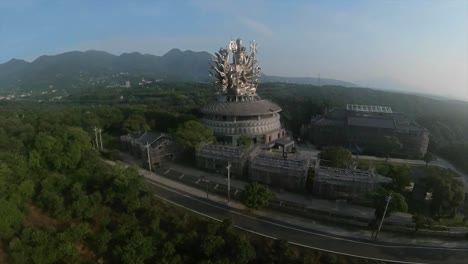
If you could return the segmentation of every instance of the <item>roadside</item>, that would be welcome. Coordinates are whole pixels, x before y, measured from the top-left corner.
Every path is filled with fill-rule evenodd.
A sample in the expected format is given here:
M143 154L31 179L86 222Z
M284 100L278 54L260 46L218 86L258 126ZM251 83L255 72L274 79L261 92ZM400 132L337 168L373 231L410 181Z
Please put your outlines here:
M365 240L369 241L371 235L370 231L362 229L363 230L350 229L332 225L327 225L312 220L308 218L267 210L260 210L256 211L249 211L254 215L263 219L268 219L293 225L302 227L322 233L326 233L338 237L345 237L354 240ZM468 241L455 241L451 239L420 237L414 237L397 234L382 232L379 237L379 242L393 243L397 244L438 247L451 248L468 248ZM147 179L187 193L202 199L206 199L207 195L205 191L175 181L146 170L139 168L139 172ZM245 206L236 201L231 201L228 205L226 198L209 192L208 197L210 201L229 206L231 208L246 211ZM126 165L136 165L127 161Z
M459 170L448 161L438 156L434 156L436 159L428 163L429 166L434 166L451 170L457 178L459 180L464 184L465 193L468 193L468 175L464 173ZM309 143L302 143L297 147L301 152L305 152L310 155L311 159L315 159L320 151L313 145ZM389 158L388 161L389 162L413 165L418 165L425 166L426 162L423 160L417 160L394 158ZM386 158L377 157L373 156L361 155L353 155L353 158L364 160L387 161Z

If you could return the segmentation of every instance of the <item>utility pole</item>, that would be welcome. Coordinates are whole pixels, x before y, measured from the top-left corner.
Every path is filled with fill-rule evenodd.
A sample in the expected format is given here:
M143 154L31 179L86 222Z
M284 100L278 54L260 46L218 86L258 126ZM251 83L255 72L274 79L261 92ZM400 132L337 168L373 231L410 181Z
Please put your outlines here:
M228 191L228 204L230 201L230 172L231 164L232 163L228 162L228 166L226 167L227 171L227 179L228 183L227 181L228 185L227 184Z
M150 144L147 142L146 146L147 150L147 153L148 165L150 173L152 171L151 164L150 149Z
M392 192L390 192L388 196L386 198L386 204L381 220L377 231L375 236L375 240L377 240L377 238L383 224L386 213L390 202L392 198Z
M100 149L103 150L102 133L101 135L102 129L100 128L98 129L99 135L100 145Z
M209 194L208 191L208 184L209 180L206 179L204 175L203 177L202 175L201 180L202 181L205 183L206 189L206 199L209 199L208 194Z
M95 127L93 130L95 134L95 137L96 149L99 149L98 134L98 130L96 126Z

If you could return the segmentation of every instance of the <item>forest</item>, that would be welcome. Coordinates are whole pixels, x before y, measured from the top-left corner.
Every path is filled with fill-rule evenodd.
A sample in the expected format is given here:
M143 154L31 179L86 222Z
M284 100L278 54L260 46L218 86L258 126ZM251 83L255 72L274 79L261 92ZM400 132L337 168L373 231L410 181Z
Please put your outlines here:
M49 105L23 102L2 104L0 110L0 263L376 263L368 261L293 247L283 240L274 240L263 238L236 230L228 219L220 223L206 219L155 199L147 184L135 169L108 165L93 147L90 133L95 125L104 128L105 145L110 148L116 147L115 136L140 127L169 129L186 119L195 118L188 114L168 113L156 108L133 105L121 106L97 105L53 104ZM149 121L145 120L157 120L159 124Z
M13 102L0 101L0 216L0 262L17 263L264 263L375 263L362 260L291 247L285 241L264 239L235 230L229 220L219 223L177 209L154 198L145 182L135 169L107 165L92 145L92 129L96 126L102 128L105 148L112 151L118 149L118 136L132 131L148 129L174 133L182 123L199 118L198 108L213 99L209 83L159 83L152 86L129 89L104 87L80 90L59 101L20 100ZM259 86L260 97L273 100L283 108L282 123L294 133L312 116L332 107L340 107L348 103L367 104L391 106L395 111L407 113L431 131L431 151L451 161L468 172L465 161L468 157L468 121L464 116L468 111L468 103L437 100L423 97L357 88L269 83Z
M299 135L300 127L309 121L311 117L334 107L344 107L348 104L356 104L379 105L392 107L393 111L404 113L430 131L429 151L450 161L464 172L468 172L468 163L464 162L468 157L468 120L466 116L468 112L468 102L444 99L435 99L428 96L416 95L354 87L304 85L289 83L261 83L258 89L259 95L263 98L272 100L282 106L281 119L285 127L295 135ZM164 123L155 124L159 130L166 131L174 128L174 124L170 125L170 118L166 113L174 114L181 118L195 118L199 116L198 108L208 103L212 98L212 85L208 83L166 83L162 82L154 85L129 89L121 88L107 89L103 87L81 90L70 95L65 102L83 105L90 105L102 103L123 106L137 106L152 110L154 115L164 115ZM159 109L163 112L154 113L155 109ZM147 122L154 122L154 118L149 121Z

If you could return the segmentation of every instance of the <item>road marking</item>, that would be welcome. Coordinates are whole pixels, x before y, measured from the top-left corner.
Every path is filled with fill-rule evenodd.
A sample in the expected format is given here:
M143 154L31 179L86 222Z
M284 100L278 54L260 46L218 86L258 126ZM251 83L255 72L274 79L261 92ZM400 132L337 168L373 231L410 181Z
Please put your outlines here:
M182 196L199 202L222 210L248 218L259 221L285 228L304 233L307 233L313 235L320 236L332 239L344 241L359 244L369 245L371 246L387 248L402 248L425 249L445 250L456 251L464 251L468 248L449 248L429 246L422 246L400 245L387 245L377 244L355 240L343 238L322 234L300 229L272 222L247 215L220 207L191 196L187 195L161 185L152 181L148 182L150 183L159 186L159 187L178 194Z
M421 262L414 262L400 261L368 257L351 254L334 251L306 245L298 243L287 241L288 243L293 245L307 248L326 252L341 255L358 258L370 259L371 260L381 261L393 263L412 264L426 264ZM192 212L203 216L221 223L223 221L211 216L192 209L185 206L169 200L161 196L153 194L160 199L177 206L185 209ZM278 238L261 233L243 227L236 225L232 225L237 228L245 231L251 233L271 239L277 240ZM179 194L182 195L184 194Z
M205 217L209 218L218 222L222 222L222 221L216 218L211 216L197 211L187 207L179 204L170 200L167 199L161 196L154 194L152 194L160 199L175 205L183 208L190 211L201 215Z

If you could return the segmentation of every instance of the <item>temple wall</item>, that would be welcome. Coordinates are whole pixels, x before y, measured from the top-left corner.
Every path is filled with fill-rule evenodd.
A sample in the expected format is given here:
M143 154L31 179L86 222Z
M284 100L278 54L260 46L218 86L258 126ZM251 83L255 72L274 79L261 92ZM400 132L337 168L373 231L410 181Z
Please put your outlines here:
M229 135L239 135L243 134L251 136L263 135L269 132L279 130L281 127L280 119L279 115L274 115L273 117L265 118L257 118L256 120L240 121L220 121L203 118L201 121L208 127L213 130L214 134Z

